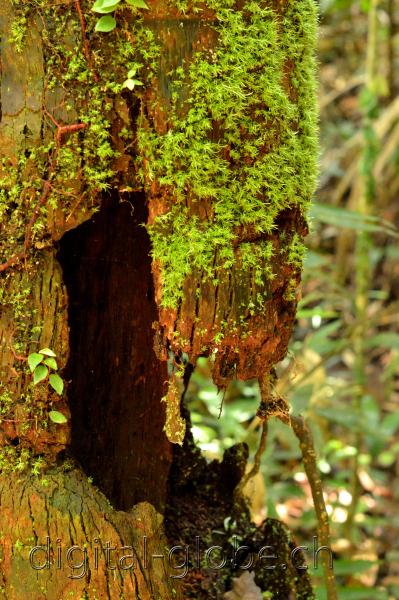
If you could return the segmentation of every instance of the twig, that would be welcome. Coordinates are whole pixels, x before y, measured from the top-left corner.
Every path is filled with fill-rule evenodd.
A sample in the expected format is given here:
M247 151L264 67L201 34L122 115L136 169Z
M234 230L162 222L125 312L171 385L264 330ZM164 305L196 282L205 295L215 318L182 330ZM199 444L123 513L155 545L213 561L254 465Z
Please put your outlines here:
M259 470L260 458L265 446L267 430L266 424L269 418L276 417L292 428L299 441L301 450L304 467L310 485L318 526L318 537L322 545L330 550L331 546L328 514L324 500L322 485L317 466L316 453L314 447L313 438L310 430L304 419L300 416L290 415L288 402L282 397L277 395L271 387L275 373L269 373L259 380L262 402L257 414L261 418L265 419L261 443L257 453ZM322 557L323 572L327 594L327 600L338 600L334 572L324 551ZM242 489L242 483L239 488Z
M63 136L69 133L73 133L77 131L81 130L87 127L87 123L81 123L66 125L62 125L58 123L51 113L45 109L44 110L45 114L49 117L52 122L57 128L57 132L55 136L55 139L57 146L61 145Z
M236 489L236 494L241 494L243 490L249 481L259 473L261 463L261 459L264 452L266 448L268 428L268 422L266 418L262 424L262 430L260 442L254 458L254 463L252 469L248 473L244 475Z
M87 35L86 25L86 21L81 7L80 0L75 0L74 3L80 20L82 35L83 45L83 49L86 60L96 82L99 82L99 77L94 68L93 65L92 57L88 40Z
M364 75L359 75L361 76L356 76L339 89L332 90L332 91L324 96L320 99L319 104L320 110L324 109L330 104L336 100L340 97L346 94L364 83Z
M303 417L290 415L288 421L280 416L279 418L284 422L290 425L299 441L303 459L304 466L311 490L313 501L318 523L318 536L322 546L331 549L329 520L324 499L322 485L317 466L316 457L316 453L314 448L313 437L309 428ZM338 600L334 572L327 555L323 551L322 558L323 571L328 600Z
M6 271L9 268L20 261L24 258L25 254L24 252L19 252L13 256L5 262L1 264L0 265L0 272Z
M76 199L80 201L81 200L81 196L79 196L76 194L72 192L70 192L66 190L62 190L56 187L52 184L50 184L52 189L55 193Z
M373 243L371 233L366 231L359 231L356 236L355 253L355 291L354 298L355 316L358 326L354 332L353 337L354 360L353 371L357 392L353 399L354 410L359 420L362 415L362 396L367 393L367 374L368 354L365 342L369 336L370 329L368 303L369 305L369 293L373 283L373 269L369 257ZM368 168L359 169L358 187L355 197L358 213L366 218L373 214L373 208L376 200L375 193L376 184L375 173L376 160L375 149L375 143L371 134L375 132L376 120L374 111L369 108L364 108L363 117L362 134L364 138L361 159L361 163ZM371 0L368 12L368 26L366 76L365 91L373 98L375 103L379 104L378 85L378 70L379 48L378 44L379 24L378 12L380 0ZM351 486L351 503L348 511L344 529L346 537L352 542L354 521L357 512L362 490L359 480L359 455L364 444L364 432L360 427L355 434L355 447L357 451L352 461Z
M4 422L9 423L16 423L29 421L33 421L35 420L34 416L33 418L13 419L9 419L1 418L0 416L0 423Z
M28 359L29 358L21 355L18 355L12 347L9 347L9 348L15 359L21 362L26 362Z

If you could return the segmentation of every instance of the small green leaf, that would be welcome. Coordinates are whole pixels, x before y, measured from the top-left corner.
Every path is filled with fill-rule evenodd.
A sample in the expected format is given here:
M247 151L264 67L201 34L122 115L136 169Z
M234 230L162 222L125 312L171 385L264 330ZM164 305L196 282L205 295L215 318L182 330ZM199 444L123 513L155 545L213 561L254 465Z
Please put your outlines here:
M139 8L150 9L144 0L126 0L129 5L134 7Z
M45 348L40 350L39 351L40 354L52 357L56 357L56 355L53 350L52 350L49 348Z
M112 6L105 8L101 10L100 10L95 11L101 14L106 14L111 13L115 11L118 5L112 5Z
M399 350L399 334L393 331L388 331L384 332L378 333L364 341L367 348L377 348L379 347Z
M128 72L127 77L129 78L133 78L136 76L138 69L142 68L142 63L134 62Z
M55 359L51 357L50 357L44 360L44 364L51 368L50 369L56 370L59 368Z
M91 11L103 14L109 13L115 11L118 6L120 2L120 0L97 0L92 7Z
M133 90L136 85L142 85L144 84L140 81L136 79L128 78L130 79L125 80L124 84L123 82L123 87L126 88L130 89L128 90Z
M374 561L370 560L356 559L351 558L349 559L337 559L334 563L334 573L339 576L345 576L349 575L362 573L367 571L374 566L378 566L378 560Z
M360 4L361 10L365 12L366 13L368 13L370 9L370 4L371 4L370 0L361 0Z
M310 211L310 217L316 221L334 226L340 228L347 228L359 231L382 232L397 238L398 234L396 227L389 222L376 216L368 215L363 215L359 212L323 204L314 203Z
M38 384L40 382L46 378L48 374L48 369L45 365L39 364L35 369L33 379L34 385Z
M64 387L64 383L61 377L57 374L51 374L49 378L49 382L53 389L60 395L62 395Z
M67 419L61 412L53 410L49 412L49 418L55 423L59 424L63 424L67 422Z
M109 16L104 16L97 21L95 28L96 31L101 32L109 32L113 30L116 26L116 21L113 17Z
M28 364L31 371L32 372L34 371L37 366L37 365L41 363L43 359L43 355L36 353L31 353L28 357Z

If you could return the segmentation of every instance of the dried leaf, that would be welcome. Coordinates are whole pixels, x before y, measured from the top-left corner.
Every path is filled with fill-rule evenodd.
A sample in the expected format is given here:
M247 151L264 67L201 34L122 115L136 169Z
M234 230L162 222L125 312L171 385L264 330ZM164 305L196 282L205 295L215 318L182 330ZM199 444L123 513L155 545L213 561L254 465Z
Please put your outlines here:
M260 588L256 585L254 580L255 576L255 572L244 571L239 578L233 578L233 589L230 591L224 594L224 600L263 600L262 592L261 592Z

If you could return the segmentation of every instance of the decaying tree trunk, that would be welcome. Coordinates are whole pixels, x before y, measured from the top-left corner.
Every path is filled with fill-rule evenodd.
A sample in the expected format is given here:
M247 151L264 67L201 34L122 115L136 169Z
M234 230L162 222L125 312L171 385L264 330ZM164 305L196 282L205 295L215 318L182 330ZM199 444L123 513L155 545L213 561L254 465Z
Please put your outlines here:
M192 443L182 395L198 356L211 356L214 381L223 388L235 377L264 379L286 351L295 314L308 202L313 192L316 167L314 74L315 12L314 0L210 1L148 0L148 9L127 0L116 4L116 28L108 34L94 31L98 16L89 1L50 2L0 1L1 76L0 166L0 299L0 589L6 599L128 598L155 599L223 597L240 565L229 563L219 572L197 563L188 576L176 579L176 559L169 561L167 546L193 544L198 536L206 546L225 543L211 536L231 516L235 517L240 538L250 547L274 540L285 557L291 545L281 526L268 522L256 530L241 497L234 492L245 470L246 448L233 447L221 463L207 463ZM273 590L276 598L312 598L307 575L292 568L278 576L256 570L256 581L263 591ZM49 376L35 384L27 357L44 349L54 354L65 387L62 394L50 385Z

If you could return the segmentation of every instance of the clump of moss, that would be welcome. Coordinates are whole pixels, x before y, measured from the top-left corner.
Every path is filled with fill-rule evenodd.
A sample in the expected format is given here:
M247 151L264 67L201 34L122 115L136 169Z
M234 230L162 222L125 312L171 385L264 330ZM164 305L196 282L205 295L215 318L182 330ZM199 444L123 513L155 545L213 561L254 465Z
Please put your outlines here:
M207 5L216 11L218 42L215 49L196 53L192 60L177 68L172 83L172 112L169 116L167 133L160 134L143 118L138 134L139 146L149 166L144 174L148 186L155 180L171 198L168 212L158 216L150 229L154 260L158 261L162 270L162 306L175 308L182 297L185 278L197 268L217 284L214 256L217 252L217 267L229 270L238 259L233 247L239 229L253 228L256 235L266 236L275 230L277 217L285 209L296 206L304 214L314 191L317 172L317 123L314 74L315 70L314 51L316 32L316 8L312 0L304 0L290 3L283 14L255 1L247 2L242 9L233 8L234 2L209 0ZM212 204L212 217L204 220L195 215L192 206L202 200ZM178 91L183 87L188 98L184 111L180 105ZM257 247L257 253L262 256L270 252L270 244L266 241ZM219 133L217 140L211 135L216 127ZM258 268L264 270L264 261L258 260ZM249 255L244 246L241 253L244 258ZM178 7L188 10L188 4Z
M30 449L10 446L5 446L0 449L0 472L4 474L16 473L20 473L28 471L33 475L38 476L42 474L45 467L45 460L40 456L35 456Z

